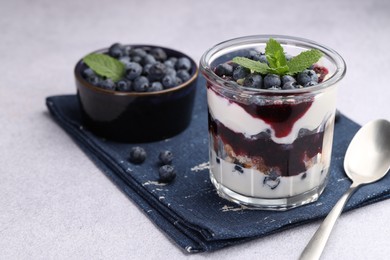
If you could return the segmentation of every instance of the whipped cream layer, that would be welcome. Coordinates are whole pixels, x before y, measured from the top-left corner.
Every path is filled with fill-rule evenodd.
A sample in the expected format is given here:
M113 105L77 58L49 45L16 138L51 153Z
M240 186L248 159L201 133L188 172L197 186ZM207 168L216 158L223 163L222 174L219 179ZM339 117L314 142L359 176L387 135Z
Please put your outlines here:
M275 131L270 124L258 117L254 117L250 114L240 105L218 94L210 86L207 90L207 95L209 111L212 117L217 120L230 129L235 132L244 134L248 139L262 132L270 131L272 140L276 143L285 144L292 144L297 137L300 129L304 129L313 130L320 126L323 121L334 113L336 98L336 88L331 88L323 92L316 95L313 100L311 105L305 113L294 124L288 135L282 137L278 137L275 135Z

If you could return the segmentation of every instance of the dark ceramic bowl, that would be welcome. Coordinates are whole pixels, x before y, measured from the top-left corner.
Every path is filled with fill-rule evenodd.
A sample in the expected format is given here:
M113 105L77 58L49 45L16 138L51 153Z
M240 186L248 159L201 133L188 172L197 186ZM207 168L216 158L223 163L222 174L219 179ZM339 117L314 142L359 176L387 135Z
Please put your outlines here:
M190 123L192 114L193 106L196 90L196 84L198 73L198 68L196 63L188 56L178 51L158 46L142 45L130 45L133 47L149 47L153 48L157 47L161 48L167 53L168 57L185 57L189 58L192 64L191 77L187 82L173 88L155 92L145 92L141 93L133 92L121 92L103 89L95 86L82 77L81 72L87 67L81 59L77 64L74 70L77 89L77 93L81 108L84 123L87 129L99 136L108 139L121 142L130 142L134 143L155 141L171 137L183 131ZM102 53L106 53L108 49L104 49L95 52Z

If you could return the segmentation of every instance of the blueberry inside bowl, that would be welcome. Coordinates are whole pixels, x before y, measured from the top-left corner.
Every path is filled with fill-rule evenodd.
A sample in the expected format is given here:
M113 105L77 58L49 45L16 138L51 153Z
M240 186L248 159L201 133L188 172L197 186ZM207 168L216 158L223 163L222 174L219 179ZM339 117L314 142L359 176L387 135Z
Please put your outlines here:
M74 70L77 90L77 94L81 109L83 121L87 129L99 136L114 141L135 143L156 141L171 137L183 131L190 124L195 96L198 71L197 64L187 55L179 51L159 46L145 45L128 45L114 44L109 47L94 52L90 54L103 54L120 62L124 70L120 76L112 77L101 75L99 69L97 72L92 69L86 56L77 63Z

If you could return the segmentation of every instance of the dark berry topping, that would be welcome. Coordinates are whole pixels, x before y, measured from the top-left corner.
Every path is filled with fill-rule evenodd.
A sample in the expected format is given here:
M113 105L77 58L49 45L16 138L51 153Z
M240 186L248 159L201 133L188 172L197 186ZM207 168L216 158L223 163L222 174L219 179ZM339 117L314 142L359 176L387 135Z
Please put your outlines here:
M115 90L115 83L110 79L106 79L100 82L100 87L104 89L111 90Z
M130 62L127 67L126 73L125 77L129 80L133 80L139 76L141 75L143 69L141 65L138 63L134 62Z
M243 84L245 87L258 88L262 88L263 80L261 75L257 74L251 74L246 77L245 78Z
M185 82L189 80L190 79L190 75L188 71L186 70L181 70L177 71L177 77L181 79L183 83L184 82Z
M109 55L115 58L119 58L125 55L124 49L122 45L118 43L114 43L109 47L108 52Z
M217 75L221 77L226 76L232 76L233 74L233 67L232 65L227 63L222 63L224 64L220 64L216 67L215 72Z
M164 183L168 183L174 180L176 176L176 171L174 167L175 166L169 165L164 165L159 168L159 182Z
M142 56L141 64L144 65L149 64L153 64L157 62L155 58L150 54L145 55L143 58Z
M82 77L83 76L87 79L91 77L92 77L96 76L95 72L91 69L90 68L86 68L82 73Z
M149 74L150 78L154 79L155 80L161 80L164 76L166 72L166 67L163 63L157 62L151 66L149 70Z
M173 153L171 151L167 150L160 152L159 157L158 157L161 163L165 165L167 164L171 164L173 160L174 156L173 158Z
M292 82L296 82L296 80L293 76L289 75L283 75L281 81L282 79L282 85L284 86L285 83L292 81Z
M307 82L304 86L305 88L308 87L314 86L318 84L318 82L316 81L311 81Z
M240 173L244 173L244 172L243 168L239 165L235 165L234 170L239 172Z
M234 70L232 75L234 80L242 79L246 77L250 73L249 69L245 68L241 66L237 66Z
M297 77L297 81L300 85L305 86L308 82L313 81L318 82L318 77L315 71L313 70L305 70L302 72L298 73Z
M162 83L165 89L173 88L173 87L177 86L177 84L176 77L175 77L168 75L166 76L164 76L163 80L162 78Z
M151 55L153 55L153 57L157 60L161 62L166 60L167 59L167 55L166 53L163 49L159 48L155 48L151 50Z
M157 82L152 82L147 90L148 92L152 92L159 91L163 90L163 86L161 82L155 81Z
M121 80L116 83L116 88L118 91L125 92L130 92L131 90L131 81L125 80Z
M142 48L135 48L131 50L130 53L130 57L135 57L137 56L141 58L147 55L147 52Z
M133 83L132 86L134 90L134 91L139 92L146 92L148 89L149 84L149 80L144 76L140 76L136 78Z
M136 164L139 164L145 161L147 155L145 150L141 147L137 146L136 147L132 147L130 151L129 157L129 161Z
M168 57L167 53L162 48L156 47L133 47L114 42L108 49L107 54L116 59L123 64L125 69L123 77L114 81L112 79L98 75L92 69L87 66L81 72L81 76L87 81L97 87L122 92L147 92L160 91L178 86L191 79L191 69L192 65L190 59L186 57Z
M189 71L191 68L191 61L186 57L182 57L178 59L175 67L176 67L177 71L178 70L182 69L187 70Z
M281 81L280 76L279 76L275 74L269 74L264 77L264 87L265 89L269 89L273 87L275 87L280 88L281 84Z
M289 81L285 83L284 83L282 87L283 90L290 90L299 88L296 82L294 81Z

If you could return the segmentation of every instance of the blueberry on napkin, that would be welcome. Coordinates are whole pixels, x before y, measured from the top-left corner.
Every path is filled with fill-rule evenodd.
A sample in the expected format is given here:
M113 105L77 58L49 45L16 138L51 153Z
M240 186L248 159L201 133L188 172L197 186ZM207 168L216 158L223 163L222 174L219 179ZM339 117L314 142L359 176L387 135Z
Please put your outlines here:
M131 164L128 160L129 151L134 144L127 144L108 141L96 136L83 127L80 110L76 95L53 96L46 99L47 106L56 122L63 128L98 167L131 199L137 204L142 211L183 249L191 253L214 250L250 240L310 222L325 217L337 201L348 188L351 183L343 171L343 159L348 145L360 126L341 114L335 127L331 171L329 183L320 199L313 203L284 212L280 212L248 210L218 197L214 188L210 181L207 165L208 159L207 107L206 100L205 80L199 77L198 84L198 90L191 125L184 132L170 139L152 143L138 144L147 151L148 157L142 165ZM376 202L390 197L390 175L378 182L362 187L354 194L345 207L344 212ZM176 155L174 163L177 171L177 176L173 182L168 184L162 184L158 182L158 172L156 168L156 162L159 152L164 150L170 150Z

